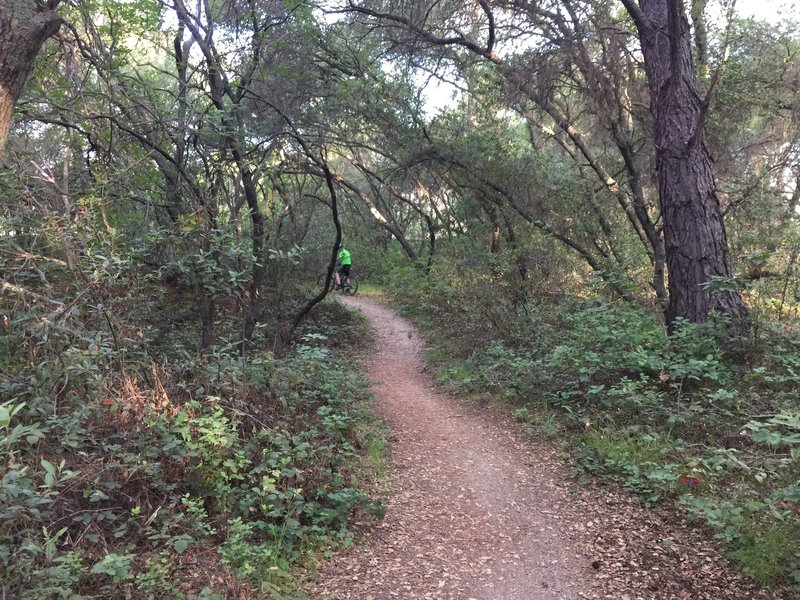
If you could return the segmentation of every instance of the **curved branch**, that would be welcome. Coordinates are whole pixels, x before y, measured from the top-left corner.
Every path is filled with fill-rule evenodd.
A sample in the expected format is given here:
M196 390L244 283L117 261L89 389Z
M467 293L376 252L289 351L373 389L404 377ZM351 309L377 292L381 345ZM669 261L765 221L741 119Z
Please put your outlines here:
M500 64L500 60L493 51L493 47L495 40L495 30L494 21L489 4L484 0L479 0L481 5L489 20L489 35L486 47L483 47L461 34L449 37L438 37L413 23L409 18L396 14L380 12L355 4L354 0L348 0L348 9L344 12L353 12L365 15L375 19L392 22L402 26L422 39L435 46L460 46L474 53L487 59L496 64Z
M634 0L619 0L623 5L633 20L640 33L650 30L653 27L650 21L638 5Z
M292 325L292 329L296 329L308 313L320 302L325 298L328 292L335 267L338 249L342 236L341 225L338 216L338 203L332 174L326 162L322 161L322 168L331 199L331 212L336 231L335 242L333 246L325 282L322 290L307 303L295 318Z
M495 22L493 13L489 4L486 0L479 0L479 3L487 18L488 26L488 34L486 47L488 52L493 54L496 33L495 30Z

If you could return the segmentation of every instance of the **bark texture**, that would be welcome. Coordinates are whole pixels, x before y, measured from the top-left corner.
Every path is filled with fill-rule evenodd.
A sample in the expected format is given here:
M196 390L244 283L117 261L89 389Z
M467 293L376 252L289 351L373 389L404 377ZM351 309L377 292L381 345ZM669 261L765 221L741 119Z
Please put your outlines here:
M52 0L42 6L34 0L0 0L0 159L2 159L6 139L12 123L14 107L22 92L35 63L35 59L45 41L57 32L62 22L61 18L55 10L60 1Z
M716 278L732 278L726 235L717 193L713 162L704 139L705 100L700 96L692 57L690 28L682 0L640 0L638 8L629 0L626 5L634 18L639 32L651 94L651 109L654 115L659 187L669 279L669 303L665 314L670 324L679 316L694 322L705 322L711 310L727 313L738 323L743 324L748 312L739 291L712 292L704 285Z

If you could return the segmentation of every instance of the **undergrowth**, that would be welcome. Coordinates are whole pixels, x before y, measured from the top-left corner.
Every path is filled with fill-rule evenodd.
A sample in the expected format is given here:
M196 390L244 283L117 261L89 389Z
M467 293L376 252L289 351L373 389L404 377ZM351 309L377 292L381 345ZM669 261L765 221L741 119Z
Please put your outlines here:
M294 586L294 569L321 549L351 543L347 520L358 509L381 517L383 506L364 493L370 469L383 470L380 426L368 410L368 390L347 356L347 348L363 335L363 324L334 304L323 304L281 356L259 349L268 345L261 329L244 359L234 341L224 339L204 355L190 351L195 333L177 312L144 330L115 319L113 310L79 303L70 308L33 306L10 310L10 326L0 334L0 474L0 596L7 598L37 599L116 598L167 598L280 597ZM144 295L133 300L142 304L150 301Z

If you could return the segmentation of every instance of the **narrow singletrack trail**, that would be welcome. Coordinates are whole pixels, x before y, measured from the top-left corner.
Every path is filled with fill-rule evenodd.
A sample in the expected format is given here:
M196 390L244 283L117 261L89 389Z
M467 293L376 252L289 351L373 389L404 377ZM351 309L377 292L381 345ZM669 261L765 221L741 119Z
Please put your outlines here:
M712 544L696 540L695 530L676 519L643 510L622 493L579 485L569 476L563 461L549 446L521 433L511 422L477 406L456 400L436 388L422 361L423 342L412 325L375 300L358 297L342 300L363 313L377 334L376 345L361 362L377 400L376 410L390 429L390 456L393 470L385 520L363 524L353 547L320 564L315 584L307 591L313 600L380 600L406 598L449 600L527 600L609 598L620 600L678 598L682 600L749 598L775 598L734 574Z
M435 389L429 375L424 374L420 339L411 325L380 304L361 298L347 298L344 302L362 311L377 332L376 351L363 362L378 402L378 413L387 420L391 433L391 456L395 474L393 482L394 494L388 501L387 515L369 542L348 561L334 562L322 570L318 594L335 598L447 598L493 600L578 598L580 592L590 590L589 562L579 551L557 517L561 506L569 503L568 492L553 475L547 463L553 458L535 455L506 430Z

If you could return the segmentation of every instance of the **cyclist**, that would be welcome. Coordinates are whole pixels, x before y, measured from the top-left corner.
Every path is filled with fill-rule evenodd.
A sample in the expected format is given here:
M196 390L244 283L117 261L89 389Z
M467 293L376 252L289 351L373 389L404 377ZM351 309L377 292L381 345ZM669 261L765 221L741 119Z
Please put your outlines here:
M345 278L350 278L351 260L351 256L349 251L344 248L343 244L340 244L337 259L339 266L335 273L336 285L336 289L340 290L344 288L344 284Z

